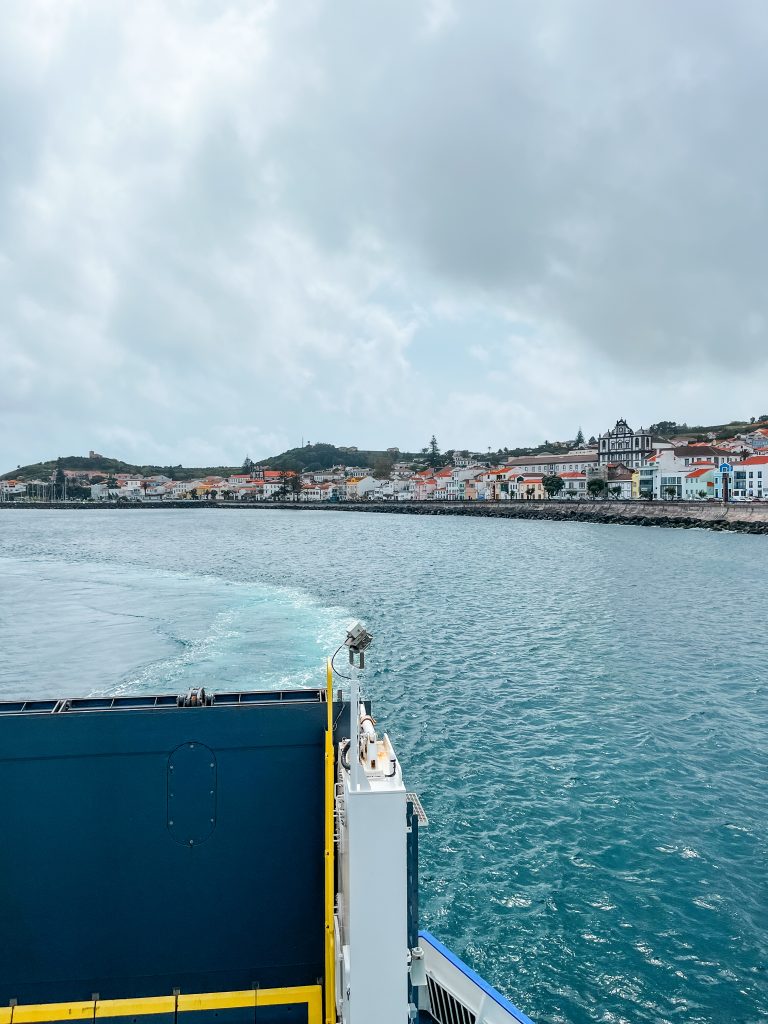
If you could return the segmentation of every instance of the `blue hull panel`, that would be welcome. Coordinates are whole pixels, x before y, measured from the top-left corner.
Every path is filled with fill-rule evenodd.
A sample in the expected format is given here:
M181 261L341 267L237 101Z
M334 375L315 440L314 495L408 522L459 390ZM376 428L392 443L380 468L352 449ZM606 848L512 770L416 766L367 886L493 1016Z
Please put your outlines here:
M211 707L177 707L167 701L136 707L127 699L100 708L99 702L78 701L56 711L36 705L0 705L0 822L0 913L4 922L0 975L0 1004L87 1000L97 992L102 999L316 984L323 974L323 744L327 710L317 690L218 701ZM275 1010L297 1021L305 1010Z

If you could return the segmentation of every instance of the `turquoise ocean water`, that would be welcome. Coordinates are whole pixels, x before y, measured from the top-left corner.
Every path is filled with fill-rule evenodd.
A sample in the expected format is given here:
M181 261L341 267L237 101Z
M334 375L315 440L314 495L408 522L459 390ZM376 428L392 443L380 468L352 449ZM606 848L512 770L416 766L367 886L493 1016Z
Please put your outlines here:
M765 613L768 548L767 538L629 527L327 512L229 511L24 512L0 512L0 699L130 692L181 692L194 683L222 689L323 684L322 662L355 617L363 619L376 637L363 683L402 760L410 787L420 792L431 822L421 844L422 922L542 1024L546 1022L754 1022L768 1020L768 652Z

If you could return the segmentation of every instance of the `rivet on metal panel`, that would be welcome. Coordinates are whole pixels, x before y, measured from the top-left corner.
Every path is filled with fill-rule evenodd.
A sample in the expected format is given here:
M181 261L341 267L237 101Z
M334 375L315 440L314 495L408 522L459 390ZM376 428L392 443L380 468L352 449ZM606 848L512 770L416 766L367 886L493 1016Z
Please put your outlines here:
M216 755L206 744L195 741L188 741L171 752L168 759L167 795L168 825L172 839L190 848L206 841L216 827L216 799L217 777Z

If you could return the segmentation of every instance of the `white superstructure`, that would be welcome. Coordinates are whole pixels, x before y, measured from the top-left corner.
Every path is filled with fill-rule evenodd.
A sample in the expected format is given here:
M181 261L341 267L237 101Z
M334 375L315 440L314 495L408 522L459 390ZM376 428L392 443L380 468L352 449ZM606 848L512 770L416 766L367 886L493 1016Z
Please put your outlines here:
M406 793L401 770L388 736L378 737L373 720L366 712L353 683L351 705L351 738L347 752L339 760L337 795L338 848L339 865L337 997L342 1024L397 1024L410 1020L408 991Z

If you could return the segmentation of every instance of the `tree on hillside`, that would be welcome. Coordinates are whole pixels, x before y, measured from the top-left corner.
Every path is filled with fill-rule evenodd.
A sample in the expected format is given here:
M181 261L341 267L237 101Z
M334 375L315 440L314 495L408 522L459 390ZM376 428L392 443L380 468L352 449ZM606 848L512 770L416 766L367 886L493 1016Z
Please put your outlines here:
M242 466L242 472L244 473L251 474L256 466L247 454L244 460Z
M439 468L442 463L441 460L441 452L435 435L432 436L428 445L423 451L427 456L427 463L433 468Z
M650 425L649 430L652 434L658 434L662 435L678 433L680 430L685 429L685 424L679 425L674 421L660 421Z
M593 434L589 439L588 443L590 446L594 446L597 444L597 440L595 436Z
M292 484L292 479L295 479L295 474L292 476L289 470L284 468L281 471L279 488L273 493L273 500L285 500L294 495Z
M575 445L578 446L584 444L584 435L581 427L579 427L577 433L575 440Z
M388 456L381 455L376 458L374 462L373 473L374 478L381 479L385 479L389 477L393 468L393 460Z
M547 475L542 478L542 485L550 499L561 492L565 485L563 479L557 475Z

